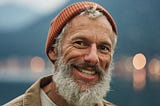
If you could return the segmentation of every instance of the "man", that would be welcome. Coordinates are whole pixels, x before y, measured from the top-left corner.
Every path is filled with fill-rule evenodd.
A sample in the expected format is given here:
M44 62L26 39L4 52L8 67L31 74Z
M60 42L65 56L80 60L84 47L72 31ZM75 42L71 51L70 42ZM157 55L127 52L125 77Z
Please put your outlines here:
M109 90L110 86L111 72L111 66L113 55L117 40L117 30L114 21L109 13L102 7L98 4L93 2L78 2L67 7L58 14L53 20L49 31L47 40L46 45L46 52L49 58L55 67L53 74L53 76L48 76L43 78L38 81L33 85L21 96L12 101L4 106L114 106L111 103L103 99Z

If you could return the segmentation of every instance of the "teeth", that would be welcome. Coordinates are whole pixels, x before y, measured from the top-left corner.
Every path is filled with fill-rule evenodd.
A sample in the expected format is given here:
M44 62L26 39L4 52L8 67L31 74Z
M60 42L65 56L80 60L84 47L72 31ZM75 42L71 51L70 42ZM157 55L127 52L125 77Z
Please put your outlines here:
M82 69L81 71L86 74L93 75L95 74L95 71L90 71Z

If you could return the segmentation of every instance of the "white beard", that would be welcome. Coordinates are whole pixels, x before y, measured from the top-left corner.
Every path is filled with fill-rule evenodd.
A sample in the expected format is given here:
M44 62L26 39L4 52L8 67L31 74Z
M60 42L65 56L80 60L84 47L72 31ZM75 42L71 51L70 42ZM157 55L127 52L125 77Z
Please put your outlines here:
M53 80L56 84L56 86L60 95L69 103L74 104L78 106L93 106L95 104L100 102L103 98L108 93L110 88L111 72L111 68L107 69L107 71L104 71L103 69L103 75L101 77L99 82L90 88L82 91L78 86L76 82L75 83L71 74L71 66L68 64L63 64L62 59L61 57L59 61L57 61L58 66L57 69L57 70L55 73L54 71Z

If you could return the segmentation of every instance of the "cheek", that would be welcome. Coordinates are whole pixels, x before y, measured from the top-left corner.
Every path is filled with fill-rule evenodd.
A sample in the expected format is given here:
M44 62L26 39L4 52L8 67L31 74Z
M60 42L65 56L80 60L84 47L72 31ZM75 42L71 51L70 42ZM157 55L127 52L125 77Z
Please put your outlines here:
M68 63L68 62L72 63L70 62L75 62L75 60L80 60L78 61L82 60L83 54L83 53L77 50L75 50L72 48L68 49L66 49L63 53L63 55L62 55L64 59L64 62Z
M110 55L106 55L108 56L104 56L100 58L100 63L102 68L104 69L108 69L109 65L110 65L112 58L111 60L112 56Z

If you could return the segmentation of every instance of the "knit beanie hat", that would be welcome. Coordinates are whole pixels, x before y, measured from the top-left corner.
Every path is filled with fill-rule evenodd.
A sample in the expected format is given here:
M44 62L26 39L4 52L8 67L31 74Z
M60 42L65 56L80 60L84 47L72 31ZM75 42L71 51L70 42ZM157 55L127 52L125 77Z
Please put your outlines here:
M67 23L68 22L73 18L78 15L82 12L88 9L92 9L96 4L96 10L98 10L104 14L106 16L112 27L112 28L116 35L118 34L116 25L112 17L108 11L98 4L94 2L82 1L84 2L78 2L71 5L63 9L51 22L46 43L46 53L49 58L52 62L52 63L56 62L52 60L49 56L49 51L54 43L55 43L56 38L61 32L63 28Z

